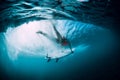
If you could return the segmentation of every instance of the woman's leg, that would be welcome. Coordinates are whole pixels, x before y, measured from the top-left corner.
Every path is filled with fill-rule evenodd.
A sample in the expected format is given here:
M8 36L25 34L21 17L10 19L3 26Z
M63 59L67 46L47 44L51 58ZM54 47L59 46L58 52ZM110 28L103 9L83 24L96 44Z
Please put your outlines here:
M41 31L39 31L35 33L43 34L41 35L47 36L47 34Z
M56 40L55 39L47 34L41 31L39 31L35 33L40 34L41 34L52 41Z
M62 36L61 35L56 28L54 24L53 23L53 28L56 34L58 42L62 42Z

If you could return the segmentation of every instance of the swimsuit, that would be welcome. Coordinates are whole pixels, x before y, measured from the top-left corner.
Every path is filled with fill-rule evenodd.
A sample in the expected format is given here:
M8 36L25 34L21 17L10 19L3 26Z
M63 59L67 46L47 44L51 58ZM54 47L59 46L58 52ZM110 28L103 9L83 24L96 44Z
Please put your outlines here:
M68 42L66 41L62 41L62 46L64 46L68 45Z

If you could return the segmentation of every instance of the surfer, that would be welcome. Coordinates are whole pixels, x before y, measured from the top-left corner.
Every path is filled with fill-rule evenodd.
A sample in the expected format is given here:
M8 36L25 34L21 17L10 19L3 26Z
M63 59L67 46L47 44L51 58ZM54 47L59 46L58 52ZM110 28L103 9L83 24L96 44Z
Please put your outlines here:
M62 45L63 46L69 46L69 47L71 51L72 54L73 52L72 47L70 41L59 33L54 24L52 22L53 28L57 37L56 40L56 42ZM45 36L50 39L51 39L51 37L47 34L41 31L39 31L35 33L41 34ZM52 40L53 40L54 39L52 39Z
M63 46L69 46L69 47L71 51L71 53L73 53L71 44L69 40L60 34L53 23L52 23L54 31L55 31L57 38L56 37L56 42L62 45ZM47 34L41 31L39 31L35 33L41 34L45 36L50 39L52 38Z

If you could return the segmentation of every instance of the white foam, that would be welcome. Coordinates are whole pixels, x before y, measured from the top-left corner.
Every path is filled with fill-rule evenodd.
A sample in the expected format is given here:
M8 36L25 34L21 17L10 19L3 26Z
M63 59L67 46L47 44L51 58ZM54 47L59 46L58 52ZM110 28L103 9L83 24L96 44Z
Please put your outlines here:
M6 39L7 43L8 49L9 54L8 54L11 59L16 59L20 53L21 54L25 55L40 56L45 57L48 53L48 56L53 57L51 58L61 57L70 53L68 52L63 53L63 51L67 48L65 48L59 44L55 43L57 42L53 40L53 41L40 34L35 33L40 30L44 32L45 33L46 33L54 39L56 37L51 25L50 21L44 20L42 21L37 21L29 22L28 24L24 24L20 26L19 26L16 28L8 28L7 32L5 34Z

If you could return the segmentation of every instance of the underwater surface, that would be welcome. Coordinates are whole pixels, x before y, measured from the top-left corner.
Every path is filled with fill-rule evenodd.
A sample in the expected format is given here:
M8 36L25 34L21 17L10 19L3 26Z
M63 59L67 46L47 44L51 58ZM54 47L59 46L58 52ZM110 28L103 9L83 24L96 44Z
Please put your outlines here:
M98 65L103 63L99 63L97 62L104 61L109 56L113 54L109 53L114 49L116 43L116 39L114 33L109 29L105 27L106 25L96 25L99 24L104 24L100 22L105 22L107 25L107 21L100 21L103 20L107 20L100 16L102 13L90 16L88 21L88 16L84 16L80 14L76 15L72 13L69 14L69 8L72 12L73 7L65 7L66 12L65 10L64 12L60 6L58 6L55 8L50 8L55 6L49 6L45 4L40 4L45 1L44 0L40 0L39 4L35 3L32 3L28 1L21 1L13 3L10 1L11 2L6 9L2 10L0 16L0 21L2 26L3 26L2 30L0 34L0 57L1 63L3 70L8 77L8 78L15 79L34 79L49 80L53 79L57 80L61 79L65 80L66 79L76 79L80 76L81 78L85 74L87 74L87 70L91 70L94 64L95 65L100 66ZM71 53L69 46L65 47L59 44L54 40L56 37L51 21L54 21L54 24L56 28L61 34L63 36L67 38L70 42L72 46L74 53ZM50 39L40 34L35 33L38 31L42 31L49 35ZM52 58L50 62L47 62L47 58L46 57L47 55ZM93 24L94 20L94 16L100 18L95 20L97 24ZM99 13L99 9L101 11L103 6L102 6L94 13ZM83 11L84 7L83 9L80 10L84 12L85 15L89 13ZM55 62L56 58L60 58L58 62ZM67 3L63 2L65 4L71 3L70 2L66 0L66 2ZM95 9L90 11L93 14ZM84 3L81 3L82 7L83 7ZM76 4L80 1L77 0ZM52 2L52 0L50 4L54 4ZM93 7L91 4L87 4L92 6ZM87 9L85 6L85 10ZM84 0L87 1L89 0ZM38 5L40 6L35 6ZM77 17L79 16L80 18Z

